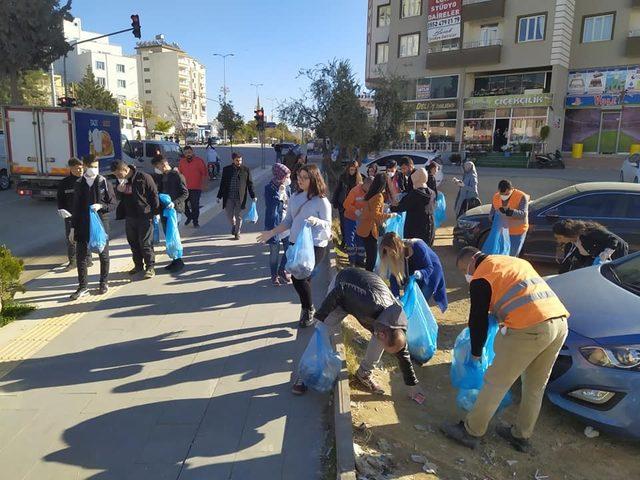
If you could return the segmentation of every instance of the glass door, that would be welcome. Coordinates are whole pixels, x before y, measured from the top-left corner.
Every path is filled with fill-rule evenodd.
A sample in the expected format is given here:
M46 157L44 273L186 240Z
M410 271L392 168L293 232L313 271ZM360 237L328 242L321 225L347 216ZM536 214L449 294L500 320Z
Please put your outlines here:
M621 116L621 111L617 111L613 112L601 112L601 125L599 135L599 140L598 153L617 153L619 140L619 131Z

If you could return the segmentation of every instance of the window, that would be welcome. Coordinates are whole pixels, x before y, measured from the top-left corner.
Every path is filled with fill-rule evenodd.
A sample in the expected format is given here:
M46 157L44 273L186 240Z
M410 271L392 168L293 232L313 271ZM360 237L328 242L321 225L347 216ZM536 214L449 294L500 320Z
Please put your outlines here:
M151 83L151 79L144 79L144 83Z
M117 82L117 86L120 88L126 88L126 80L118 79Z
M421 16L421 0L402 0L401 5L401 18L405 18L417 16Z
M588 17L583 17L582 42L587 43L602 41L608 41L612 39L613 29L615 13Z
M123 64L116 64L116 71L119 73L125 73L125 65Z
M144 68L143 71L146 72L150 72L150 68Z
M106 81L104 77L96 77L96 80L97 84L103 87L106 85Z
M377 13L377 26L380 27L388 26L390 24L391 14L391 4L387 4L378 6Z
M151 94L151 90L145 90L145 94Z
M402 35L399 38L399 57L408 57L415 56L419 55L419 46L420 36L419 32L414 34Z
M524 17L519 18L518 27L518 43L521 43L544 40L545 34L545 26L546 14L541 14L537 15Z
M594 219L601 218L622 217L626 214L627 200L625 194L592 194L582 195L562 204L558 208L559 217L582 218Z
M96 61L96 70L105 70L105 63L102 61Z
M443 40L441 43L441 51L446 51L457 50L460 48L460 44L459 39L450 39L448 40Z
M151 100L147 100L146 102L145 100L145 104L150 105L152 105L152 101ZM145 92L148 93L150 93L150 91Z
M386 42L384 43L380 43L376 44L376 64L386 64L388 61L389 44Z
M147 143L145 147L146 153L146 157L153 158L162 154L162 151L159 144L153 143Z
M498 44L499 36L498 38L499 33L498 24L492 24L490 25L482 25L480 35L480 46L489 46Z
M450 75L452 76L435 77L431 78L431 82L430 91L432 99L456 98L458 94L458 75Z
M148 61L149 59L149 57L143 57L143 61Z

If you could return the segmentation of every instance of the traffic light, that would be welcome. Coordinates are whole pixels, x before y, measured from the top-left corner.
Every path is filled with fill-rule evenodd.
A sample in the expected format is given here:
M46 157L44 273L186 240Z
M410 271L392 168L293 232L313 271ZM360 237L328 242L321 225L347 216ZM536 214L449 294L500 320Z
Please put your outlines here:
M77 101L75 98L71 97L67 97L63 96L58 99L58 106L61 107L76 107L77 105Z
M260 108L255 110L255 114L254 118L256 122L257 128L257 129L261 131L265 129L264 112L264 108Z
M132 30L134 37L135 37L139 39L141 38L141 28L139 19L139 15L135 14L131 15L131 17L132 22L131 25L133 28L133 32Z

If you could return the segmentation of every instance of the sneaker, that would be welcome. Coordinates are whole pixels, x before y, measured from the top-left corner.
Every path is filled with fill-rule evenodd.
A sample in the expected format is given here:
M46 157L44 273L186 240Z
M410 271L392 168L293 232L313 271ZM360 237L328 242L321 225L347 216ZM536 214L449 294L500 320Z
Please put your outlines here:
M109 290L108 284L106 282L104 283L100 283L99 290L98 288L98 293L99 295L103 295L106 294Z
M174 272L178 272L184 269L185 265L182 259L181 258L179 259L174 260L174 266L171 271Z
M383 388L378 384L371 374L365 375L359 368L356 373L355 377L359 385L368 391L374 394L379 395L383 395L385 392Z
M172 260L169 264L162 268L167 271L171 271L175 268L176 262L176 260Z
M143 270L142 267L134 266L135 267L128 271L129 276L130 275L134 275L142 271Z
M496 433L505 440L516 450L523 453L529 453L531 449L531 445L528 439L521 438L515 437L512 432L512 427L504 425L500 425L496 427Z
M89 290L85 287L80 287L70 296L70 300L76 300L83 297L88 295L89 294Z
M154 277L155 275L155 271L153 267L149 267L145 270L144 279L150 279Z
M236 235L236 229L235 225L233 225L231 231L231 235L234 236Z
M192 220L190 219L192 218L187 218L184 225L186 226L190 224Z
M299 321L299 327L302 328L306 328L314 324L314 321L315 309L312 308L308 310L306 309L302 309L301 315Z
M194 221L193 227L197 229L197 228L201 228L200 227L199 223L195 222Z
M63 272L69 272L74 270L78 267L77 266L75 262L69 262L64 268Z
M480 442L480 438L472 436L467 431L462 421L456 424L443 424L440 428L442 432L445 436L470 449L476 449Z
M297 380L292 387L291 392L295 395L302 395L307 392L308 388L301 380Z
M281 286L280 278L277 276L272 276L271 279L273 285L276 286Z
M238 232L236 232L234 236L235 241L236 240L240 240L240 233Z
M291 275L287 272L283 272L278 276L280 276L281 282L288 285L291 284L292 284L292 279Z

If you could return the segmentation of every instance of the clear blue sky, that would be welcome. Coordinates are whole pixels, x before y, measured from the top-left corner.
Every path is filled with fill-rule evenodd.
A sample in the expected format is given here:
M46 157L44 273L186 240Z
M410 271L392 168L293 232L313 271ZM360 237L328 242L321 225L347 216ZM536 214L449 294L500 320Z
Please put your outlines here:
M222 59L211 54L232 52L236 55L227 59L227 85L230 90L229 97L246 120L252 118L255 104L255 89L250 83L264 83L260 90L260 98L269 119L272 102L265 100L269 97L282 100L288 97L297 97L305 82L297 76L299 70L335 58L345 58L350 60L360 84L364 84L367 0L146 0L133 2L129 0L72 0L72 14L82 19L83 29L101 33L106 33L130 27L130 14L139 13L142 29L142 40L149 40L159 33L163 33L167 41L176 42L189 54L204 64L207 72L207 97L217 99L223 82ZM135 39L130 32L111 37L111 43L122 45L127 54L134 53ZM210 101L208 105L208 119L218 113L218 104Z

